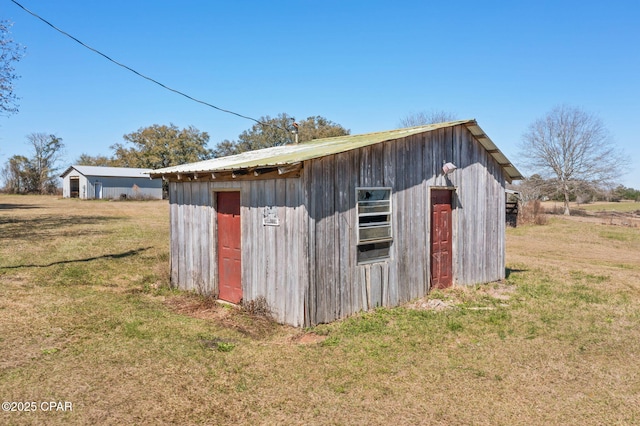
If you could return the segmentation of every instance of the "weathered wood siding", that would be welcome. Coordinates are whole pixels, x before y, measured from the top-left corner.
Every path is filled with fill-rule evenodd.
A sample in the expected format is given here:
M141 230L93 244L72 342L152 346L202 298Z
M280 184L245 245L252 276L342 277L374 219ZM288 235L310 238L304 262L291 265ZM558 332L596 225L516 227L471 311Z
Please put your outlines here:
M212 243L214 230L213 225L214 212L212 192L207 182L169 182L170 213L171 274L171 284L186 290L193 290L205 295L217 294L217 288L214 288L213 267L213 247Z
M453 240L453 262L455 283L463 285L497 280L504 277L504 178L500 168L486 151L462 125L363 148L306 162L304 170L309 209L309 268L310 286L306 303L306 324L314 324L332 321L379 305L394 306L426 294L429 290L430 204L430 187L454 187ZM380 262L357 265L357 216L355 210L356 187L392 187L393 235L390 259ZM460 169L448 176L442 176L443 160L454 162Z
M457 188L457 203L456 210L454 235L457 247L454 252L454 273L456 284L465 285L490 282L504 278L505 270L505 222L504 218L505 202L504 190L505 186L505 179L501 168L483 147L469 135L464 127L454 128L454 145L457 149L454 162L459 168L452 179Z
M427 294L430 284L430 188L445 187L453 189L453 261L454 283L464 285L494 281L504 277L505 254L504 241L504 176L500 167L464 126L455 126L303 162L300 178L244 178L170 182L171 236L171 282L178 287L216 296L218 292L217 273L215 191L236 190L241 192L242 284L244 302L264 298L278 321L296 326L324 323L378 306L394 306ZM361 265L357 263L357 240L356 187L392 187L392 218L393 240L389 260ZM263 226L265 208L275 208L279 226ZM459 169L447 176L442 175L443 161L452 161Z
M264 297L278 322L299 326L304 324L304 295L308 286L306 240L306 211L303 204L303 187L301 178L234 181L196 181L170 182L169 188L171 217L171 283L176 287L216 296L218 292L217 252L216 191L239 191L241 195L242 279L243 300L249 301ZM263 226L264 207L274 207L279 221L279 226Z

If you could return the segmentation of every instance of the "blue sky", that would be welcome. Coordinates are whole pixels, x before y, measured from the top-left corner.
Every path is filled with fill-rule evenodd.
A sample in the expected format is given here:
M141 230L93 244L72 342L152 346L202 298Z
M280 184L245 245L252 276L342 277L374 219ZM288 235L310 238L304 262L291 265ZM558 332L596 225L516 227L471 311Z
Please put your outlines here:
M300 119L319 114L350 129L353 134L397 128L399 120L412 112L444 110L464 119L473 117L515 165L519 166L518 145L529 124L561 103L579 107L600 117L632 163L627 174L620 177L621 184L640 189L640 5L637 0L607 1L466 2L309 0L235 1L154 1L18 0L24 6L89 45L136 70L178 90L214 105L256 118L285 112ZM13 21L12 37L27 47L27 54L17 65L20 113L0 119L0 164L15 154L28 154L27 135L34 132L54 133L67 145L63 168L73 163L81 153L111 155L110 145L123 141L122 136L153 124L191 125L210 134L210 147L225 139L234 139L253 122L214 110L165 90L117 66L57 32L7 0L0 0L0 18Z

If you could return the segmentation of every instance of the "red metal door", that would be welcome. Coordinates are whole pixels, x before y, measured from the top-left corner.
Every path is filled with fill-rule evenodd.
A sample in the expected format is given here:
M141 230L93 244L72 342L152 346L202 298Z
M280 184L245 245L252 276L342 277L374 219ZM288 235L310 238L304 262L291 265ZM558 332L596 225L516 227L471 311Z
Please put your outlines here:
M452 259L452 190L431 190L431 197L431 288L446 288L451 286L453 282Z
M219 299L234 303L240 303L242 299L241 268L241 233L240 210L240 192L217 192L217 224L218 246L218 267Z

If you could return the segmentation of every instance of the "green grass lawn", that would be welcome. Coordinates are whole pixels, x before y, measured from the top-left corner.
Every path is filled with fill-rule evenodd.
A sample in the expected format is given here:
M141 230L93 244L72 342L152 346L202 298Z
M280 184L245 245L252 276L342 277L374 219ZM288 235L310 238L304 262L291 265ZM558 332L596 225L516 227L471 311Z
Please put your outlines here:
M619 202L597 202L593 203L576 205L577 208L585 210L591 212L595 212L610 211L624 213L635 212L640 211L640 202L628 201L623 201Z
M0 424L429 424L435 425L640 424L640 229L555 219L545 226L510 228L507 237L508 279L501 283L433 292L429 298L443 309L425 309L426 299L393 309L384 308L306 330L273 324L261 317L196 296L169 289L169 253L168 204L164 201L134 202L104 202L0 195L0 396L3 401L68 401L73 411L0 412Z

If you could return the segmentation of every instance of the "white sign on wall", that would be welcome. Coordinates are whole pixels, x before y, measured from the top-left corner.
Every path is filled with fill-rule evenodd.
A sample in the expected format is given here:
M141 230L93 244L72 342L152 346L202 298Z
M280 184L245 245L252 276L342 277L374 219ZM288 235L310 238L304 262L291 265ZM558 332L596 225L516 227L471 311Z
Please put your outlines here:
M277 213L277 208L274 206L267 206L269 207L264 207L263 214L263 226L279 226L279 219Z

